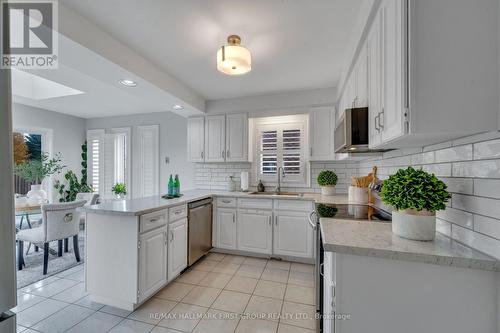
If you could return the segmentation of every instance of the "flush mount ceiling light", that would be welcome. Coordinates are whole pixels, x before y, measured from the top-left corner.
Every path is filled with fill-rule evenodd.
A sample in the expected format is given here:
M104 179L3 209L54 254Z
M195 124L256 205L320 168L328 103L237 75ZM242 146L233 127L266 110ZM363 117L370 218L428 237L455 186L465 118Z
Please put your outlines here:
M177 105L173 105L172 108L174 110L182 110L185 108L181 105L175 104Z
M138 84L134 81L129 79L120 79L118 82L122 85L128 87L136 87L137 85Z
M230 35L227 39L228 45L225 45L220 48L217 53L217 69L221 72L228 75L241 75L247 73L251 70L251 55L250 51L246 48L241 46L241 38L236 35Z

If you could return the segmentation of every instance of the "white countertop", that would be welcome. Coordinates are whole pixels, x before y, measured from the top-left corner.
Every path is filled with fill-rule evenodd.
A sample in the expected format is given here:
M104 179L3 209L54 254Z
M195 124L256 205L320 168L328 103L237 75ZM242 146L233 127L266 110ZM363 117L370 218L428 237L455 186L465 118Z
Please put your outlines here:
M392 233L391 223L354 221L331 218L321 218L320 221L324 247L325 251L348 254L378 257L383 258L461 267L494 271L500 271L500 261L459 243L437 232L435 241L428 242L414 241L398 237Z
M135 199L124 199L106 200L97 205L87 206L83 208L87 213L110 214L133 216L137 216L159 210L211 197L240 197L266 199L308 200L318 203L339 203L337 204L347 203L347 195L339 195L328 197L313 193L306 193L300 196L288 195L250 194L252 192L236 192L222 191L200 190L189 190L184 192L182 197L174 199L164 199L159 196L155 196Z

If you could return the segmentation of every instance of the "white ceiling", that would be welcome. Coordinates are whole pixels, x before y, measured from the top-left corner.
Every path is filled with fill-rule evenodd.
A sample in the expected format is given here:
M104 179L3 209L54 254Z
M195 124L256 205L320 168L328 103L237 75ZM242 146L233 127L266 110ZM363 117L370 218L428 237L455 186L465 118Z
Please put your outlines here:
M357 20L363 0L150 0L146 1L128 0L63 0L64 3L126 45L209 100L248 96L288 91L333 87L337 85L348 52L347 47L354 32L354 24ZM242 36L242 44L252 51L252 72L240 77L230 77L217 72L215 62L216 51L223 44L230 33Z

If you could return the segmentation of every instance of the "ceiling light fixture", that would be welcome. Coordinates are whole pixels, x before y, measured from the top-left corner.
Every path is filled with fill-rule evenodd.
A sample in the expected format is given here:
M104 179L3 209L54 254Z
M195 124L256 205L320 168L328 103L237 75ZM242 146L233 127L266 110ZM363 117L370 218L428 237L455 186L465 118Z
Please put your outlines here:
M122 85L128 87L136 87L137 85L138 84L134 81L130 79L120 79L118 82Z
M182 110L185 108L181 105L177 104L175 105L173 105L172 109L175 110Z
M228 45L225 45L220 48L217 53L217 69L221 72L228 75L241 75L247 73L251 70L251 55L250 51L246 48L241 46L241 38L237 35L230 35L227 39Z

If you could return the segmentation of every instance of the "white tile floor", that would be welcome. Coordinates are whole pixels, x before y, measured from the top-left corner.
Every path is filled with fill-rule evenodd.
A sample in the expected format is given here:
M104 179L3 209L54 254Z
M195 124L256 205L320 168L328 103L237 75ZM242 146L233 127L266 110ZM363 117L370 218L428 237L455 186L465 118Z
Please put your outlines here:
M140 332L167 333L192 332L203 333L249 333L253 332L266 333L313 333L315 328L314 313L314 289L313 266L288 262L212 253L158 293L134 312L127 311L91 302L84 289L83 278L83 266L79 266L26 287L18 291L18 304L17 308L18 332L32 333L81 332L95 333L104 332Z

